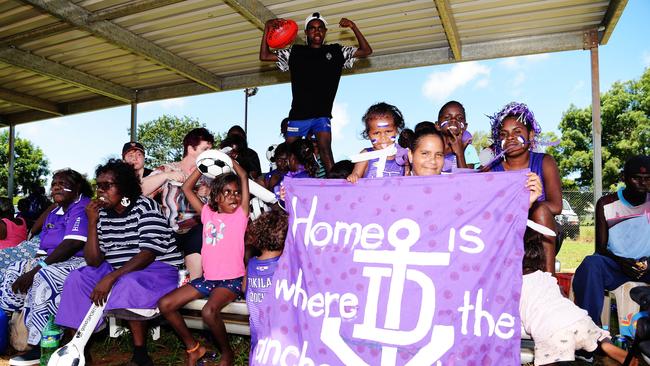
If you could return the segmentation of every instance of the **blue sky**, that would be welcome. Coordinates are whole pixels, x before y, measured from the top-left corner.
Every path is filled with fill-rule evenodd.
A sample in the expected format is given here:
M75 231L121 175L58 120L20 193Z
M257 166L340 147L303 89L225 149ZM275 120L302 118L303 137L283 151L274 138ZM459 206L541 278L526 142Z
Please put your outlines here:
M370 105L382 101L396 105L403 112L408 128L423 120L435 120L440 106L450 99L458 100L465 105L470 131L488 130L489 123L484 114L492 114L511 101L526 102L534 112L544 131L555 131L563 113L571 103L583 108L591 102L590 61L588 50L556 53L427 67L342 77L333 112L333 148L336 160L343 159L370 145L359 136L363 128L360 118ZM15 128L19 137L28 139L43 150L49 161L51 170L69 167L92 176L95 167L110 157L119 157L122 144L129 140L130 107L120 107L20 125ZM647 16L650 12L650 0L630 0L608 44L600 48L600 68L601 92L608 90L613 82L638 78L650 64L650 44L647 40L650 28ZM138 108L138 122L142 123L166 114L197 118L214 132L224 132L235 123L243 126L244 104L244 92L240 90L140 104ZM261 87L257 95L249 99L249 145L259 153L263 168L268 164L264 156L265 149L271 144L280 142L279 123L287 115L291 101L291 93L289 84Z

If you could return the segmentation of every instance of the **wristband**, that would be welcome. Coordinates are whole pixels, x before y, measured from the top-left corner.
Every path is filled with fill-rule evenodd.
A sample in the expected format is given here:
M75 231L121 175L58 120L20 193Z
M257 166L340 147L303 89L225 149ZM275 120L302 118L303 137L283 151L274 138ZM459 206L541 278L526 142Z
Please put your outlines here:
M36 263L43 269L48 267L48 264L43 261L44 260L40 260Z

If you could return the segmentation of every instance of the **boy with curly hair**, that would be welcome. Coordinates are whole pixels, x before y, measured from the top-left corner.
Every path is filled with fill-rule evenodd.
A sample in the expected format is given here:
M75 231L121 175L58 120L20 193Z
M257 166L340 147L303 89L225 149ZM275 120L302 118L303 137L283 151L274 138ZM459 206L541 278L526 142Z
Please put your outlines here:
M246 301L249 312L251 343L251 358L254 354L254 350L257 343L257 331L260 327L263 319L260 314L264 296L272 290L272 278L283 250L288 228L288 217L286 213L274 210L263 214L248 226L246 234L246 242L262 253L248 260L247 274Z

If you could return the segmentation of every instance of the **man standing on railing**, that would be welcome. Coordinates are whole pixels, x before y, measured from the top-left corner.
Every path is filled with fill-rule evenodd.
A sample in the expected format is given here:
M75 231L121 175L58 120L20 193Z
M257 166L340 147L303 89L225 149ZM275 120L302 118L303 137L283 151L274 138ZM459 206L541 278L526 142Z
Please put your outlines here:
M623 171L625 187L612 194L606 195L598 200L595 211L595 247L596 253L585 258L576 271L573 282L576 304L587 311L596 324L600 324L600 315L603 307L605 290L613 290L628 281L650 282L650 273L648 269L648 259L650 255L650 156L634 156L627 161Z
M325 38L327 31L327 21L316 11L305 20L305 32L307 45L293 45L292 47L271 52L267 43L266 35L278 20L274 19L267 21L261 43L260 56L260 61L275 61L280 71L291 71L291 79L293 100L289 118L286 140L288 144L300 138L315 134L323 163L328 172L334 164L331 143L331 112L343 68L351 68L356 58L370 56L372 49L354 22L346 18L342 18L339 23L340 27L349 28L353 31L359 44L359 48L334 44L325 44Z

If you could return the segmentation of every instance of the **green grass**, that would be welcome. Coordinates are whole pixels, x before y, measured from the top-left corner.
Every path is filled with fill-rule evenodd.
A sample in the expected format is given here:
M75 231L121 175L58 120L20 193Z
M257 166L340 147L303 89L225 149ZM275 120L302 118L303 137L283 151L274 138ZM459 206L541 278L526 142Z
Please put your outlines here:
M91 351L96 365L103 366L121 365L130 359L132 350L130 334L125 333L116 338L107 337L107 330L98 334L96 339L91 346ZM147 343L148 352L156 365L166 366L181 365L185 362L185 349L173 330L162 325L160 338L154 342L150 337ZM245 336L229 335L230 344L235 353L235 366L247 366L250 347L250 337ZM196 339L209 350L201 363L205 366L211 366L216 365L219 359L219 354L214 344L209 338L208 332L191 330Z
M585 256L589 255L594 253L594 226L580 226L580 235L576 241L567 237L564 241L557 258L561 263L561 272L574 272Z

